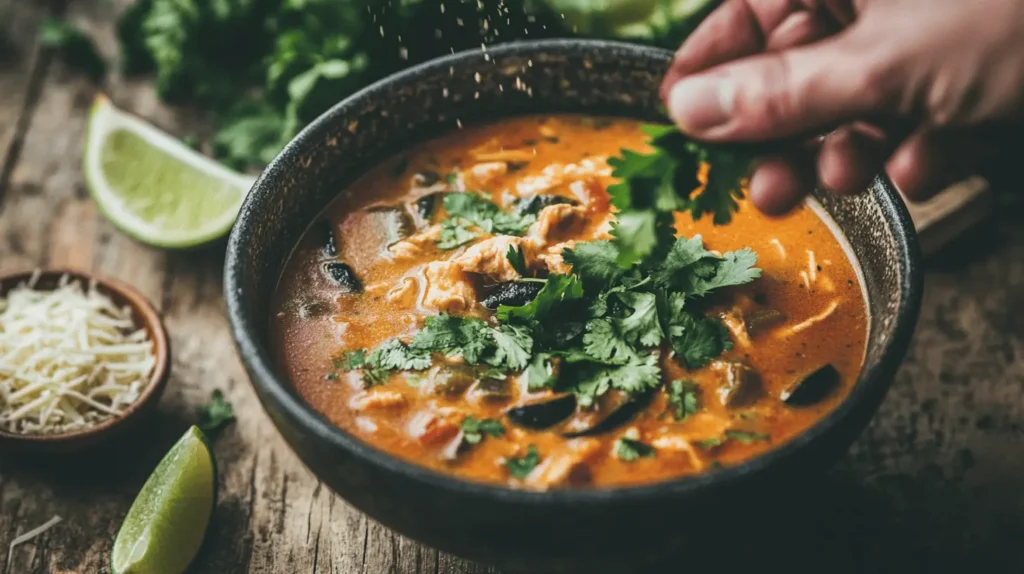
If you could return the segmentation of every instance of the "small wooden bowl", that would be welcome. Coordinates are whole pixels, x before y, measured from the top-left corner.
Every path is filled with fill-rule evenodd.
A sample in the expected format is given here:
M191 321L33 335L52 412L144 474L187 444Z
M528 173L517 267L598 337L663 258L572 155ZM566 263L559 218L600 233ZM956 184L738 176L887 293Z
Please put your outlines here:
M132 430L145 420L155 407L166 386L170 368L170 348L166 329L158 312L137 290L120 281L96 276L82 271L66 269L40 271L35 287L41 290L54 289L62 277L67 276L70 281L80 281L87 287L90 281L95 281L97 290L107 296L119 307L129 306L135 326L145 329L154 345L155 363L149 383L142 391L138 400L121 415L86 429L67 433L48 435L21 435L0 430L0 453L13 453L25 455L44 454L69 454L89 449ZM0 275L0 297L4 297L11 289L29 281L33 271Z

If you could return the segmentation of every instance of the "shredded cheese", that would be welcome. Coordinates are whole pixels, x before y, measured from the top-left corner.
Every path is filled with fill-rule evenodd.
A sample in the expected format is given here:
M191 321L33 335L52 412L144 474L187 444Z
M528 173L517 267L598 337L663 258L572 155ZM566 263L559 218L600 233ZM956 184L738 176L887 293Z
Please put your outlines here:
M138 400L149 380L155 365L154 347L146 331L135 326L129 308L119 308L92 283L86 288L79 282L63 277L53 291L35 290L37 274L26 284L19 285L0 300L0 429L17 434L57 434L82 430L118 416Z
M9 568L14 549L20 545L31 541L44 533L62 521L61 516L55 515L47 522L14 538L10 544L7 561L7 568Z

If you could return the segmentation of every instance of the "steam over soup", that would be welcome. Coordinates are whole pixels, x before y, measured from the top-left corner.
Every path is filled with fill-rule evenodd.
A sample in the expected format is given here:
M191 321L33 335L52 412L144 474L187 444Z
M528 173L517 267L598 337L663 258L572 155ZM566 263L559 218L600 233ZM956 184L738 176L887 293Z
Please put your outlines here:
M624 148L645 151L647 139L637 121L564 116L519 118L455 133L419 146L378 168L344 192L310 229L288 263L276 297L272 331L277 363L304 399L335 424L379 448L406 460L467 479L537 489L637 484L704 472L717 466L735 464L781 444L811 426L844 399L854 383L864 358L868 318L858 274L840 241L809 204L782 218L766 218L743 201L729 226L680 214L675 218L678 241L627 270L620 267L610 233L615 216L607 189L616 183L606 160Z

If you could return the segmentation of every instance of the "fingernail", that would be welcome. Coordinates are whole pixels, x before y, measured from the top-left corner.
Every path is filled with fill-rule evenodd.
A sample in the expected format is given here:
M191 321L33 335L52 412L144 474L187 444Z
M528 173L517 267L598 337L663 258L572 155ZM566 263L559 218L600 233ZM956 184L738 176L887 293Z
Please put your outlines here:
M669 112L672 118L682 130L694 134L698 134L726 123L730 118L734 104L735 90L732 80L726 77L702 76L693 76L680 81L671 89L669 97Z

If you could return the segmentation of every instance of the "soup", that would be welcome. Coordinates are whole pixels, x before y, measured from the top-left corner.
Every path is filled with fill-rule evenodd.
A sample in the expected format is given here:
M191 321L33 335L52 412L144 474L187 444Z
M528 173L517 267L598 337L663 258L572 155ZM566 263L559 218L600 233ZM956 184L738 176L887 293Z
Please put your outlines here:
M610 252L614 213L607 190L617 182L607 161L622 149L647 150L641 124L631 120L567 116L519 117L461 131L423 144L378 167L342 193L301 240L286 267L275 298L271 329L275 360L302 398L336 425L391 455L464 479L534 489L605 487L654 482L736 464L788 441L828 414L851 390L863 362L869 320L859 274L843 242L812 203L780 218L767 218L741 200L731 223L723 226L677 213L674 230L680 238L662 258L624 271Z

